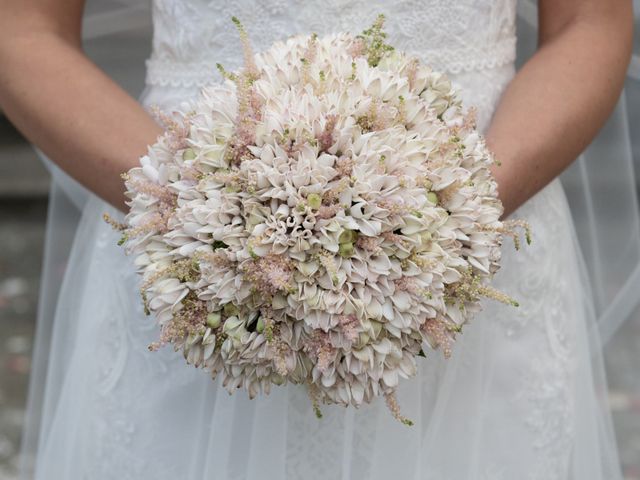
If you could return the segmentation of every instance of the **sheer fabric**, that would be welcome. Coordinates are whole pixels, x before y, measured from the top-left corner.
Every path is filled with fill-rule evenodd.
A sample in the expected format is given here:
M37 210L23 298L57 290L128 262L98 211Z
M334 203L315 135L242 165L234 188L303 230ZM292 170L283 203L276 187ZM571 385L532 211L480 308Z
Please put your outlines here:
M101 479L299 478L508 479L617 479L620 475L606 404L597 315L615 306L630 269L625 270L614 290L593 289L603 296L595 308L589 284L600 265L609 268L606 257L581 262L577 245L594 240L600 255L608 251L597 243L598 223L583 223L581 218L595 219L595 206L585 218L571 205L579 234L575 234L561 182L554 181L515 213L533 223L534 246L515 256L506 243L503 268L496 278L497 286L520 300L522 307L517 311L487 302L484 312L467 328L449 361L434 353L422 363L418 378L403 382L399 397L405 413L417 422L412 429L395 423L381 401L356 411L326 405L320 422L313 416L305 392L295 387L276 388L270 396L249 401L243 392L231 396L168 349L151 354L144 347L157 337L153 320L142 315L132 263L115 244L117 237L99 218L110 207L80 188L65 198L74 182L60 172L52 192L46 267L25 445L24 478L30 478L29 458L35 460L36 478ZM339 18L352 31L368 25L378 11L387 12L392 43L439 65L465 92L467 104L478 106L485 129L501 93L514 73L515 9L514 1L462 1L383 2L367 7L362 1L295 4L295 0L276 2L238 2L232 13L242 17L258 48L283 35L298 31L322 33ZM217 78L191 66L222 61L229 68L237 67L240 51L225 7L198 0L156 0L154 4L154 53L148 64L147 88L141 102L171 108L181 100L197 94L198 85ZM618 205L629 229L618 238L628 241L629 260L633 258L638 215L629 196ZM61 218L75 224L80 219L71 250L58 229L72 230ZM70 251L59 296L55 289L64 269L50 266L65 259ZM582 180L594 180L585 165ZM469 24L482 25L469 36ZM472 44L473 56L463 53Z
M634 142L629 132L639 129L637 114L640 110L640 53L636 44L628 73L625 89L615 109L604 128L588 148L562 177L569 200L579 242L592 287L595 311L598 318L597 331L593 331L594 341L605 345L640 304L640 297L637 293L640 282L640 217L638 209L637 185L640 178L636 170L640 156L638 141ZM529 0L520 0L518 12L520 17L519 40L520 60L524 60L535 50L537 29L536 2ZM634 0L637 30L640 18L640 1Z

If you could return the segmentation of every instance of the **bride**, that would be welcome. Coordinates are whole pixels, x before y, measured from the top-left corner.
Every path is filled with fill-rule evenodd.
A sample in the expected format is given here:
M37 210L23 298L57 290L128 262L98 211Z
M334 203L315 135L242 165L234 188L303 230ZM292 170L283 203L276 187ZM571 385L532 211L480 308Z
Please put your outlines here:
M383 0L240 0L228 3L203 0L153 0L154 48L147 65L147 88L140 103L126 94L84 56L79 45L83 0L0 0L0 106L16 126L64 171L94 193L84 206L55 311L42 314L54 317L46 379L31 389L40 413L29 419L34 472L25 466L24 478L77 480L126 479L384 479L481 480L516 479L621 479L607 411L600 403L601 363L591 362L587 320L589 305L581 280L569 209L557 175L584 149L608 117L620 93L630 55L633 19L630 0L539 0L539 49L515 75L515 0L433 0L392 2ZM232 69L240 65L241 53L230 16L240 16L258 50L289 34L346 30L359 33L380 13L385 13L391 43L442 70L462 89L464 102L479 109L479 124L502 166L494 170L507 215L528 219L534 232L534 245L515 256L507 247L495 285L521 302L518 310L485 302L485 307L461 337L449 361L434 355L420 364L418 378L403 382L397 397L416 425L408 429L389 416L383 401L359 408L325 407L322 421L312 414L306 394L294 386L275 388L269 396L249 401L243 391L232 396L169 349L151 353L145 347L157 337L153 319L144 316L137 292L137 278L131 261L116 244L118 236L100 219L105 212L118 217L125 208L121 173L129 169L161 131L145 108L154 104L168 110L217 79L212 67L217 61Z

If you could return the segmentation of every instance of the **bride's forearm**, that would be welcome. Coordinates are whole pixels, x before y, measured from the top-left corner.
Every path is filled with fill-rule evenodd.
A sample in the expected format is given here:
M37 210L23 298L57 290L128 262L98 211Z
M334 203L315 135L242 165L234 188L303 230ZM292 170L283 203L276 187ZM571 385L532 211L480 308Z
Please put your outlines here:
M487 134L487 142L501 164L493 169L499 185L499 193L505 207L505 216L513 211L563 171L590 142L610 114L617 100L623 84L630 55L632 32L632 12L626 0L611 0L611 2L599 2L605 6L586 12L558 12L555 6L546 6L540 1L540 46L537 52L520 70L504 94ZM562 24L562 15L568 16Z
M29 140L36 144L64 170L88 188L120 209L124 206L123 183L119 175L133 166L149 144L154 142L161 129L141 106L85 57L81 50L72 40L44 28L39 31L24 33L6 31L0 32L0 106L6 115ZM25 32L24 25L20 25L21 32Z

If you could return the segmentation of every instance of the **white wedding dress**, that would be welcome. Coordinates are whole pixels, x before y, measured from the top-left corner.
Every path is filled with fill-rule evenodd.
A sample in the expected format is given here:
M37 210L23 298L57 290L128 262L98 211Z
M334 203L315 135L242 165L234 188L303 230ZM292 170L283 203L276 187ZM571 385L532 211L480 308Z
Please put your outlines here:
M600 405L605 392L600 359L590 360L588 292L583 288L570 214L560 182L555 180L514 214L530 221L534 243L516 255L510 242L505 242L503 265L495 284L521 303L518 309L486 301L483 310L465 330L448 361L436 351L420 361L418 377L402 383L398 397L404 414L416 422L412 428L395 421L381 399L358 410L324 405L322 420L315 417L304 389L294 386L275 388L269 396L249 401L244 391L230 396L204 373L188 365L169 348L153 353L146 348L158 335L153 318L144 316L132 262L116 244L118 236L101 218L102 212L118 213L93 196L84 208L58 300L40 424L35 479L73 480L358 479L445 480L613 480L621 478L606 408ZM243 21L257 50L289 34L346 30L358 32L370 25L378 13L385 13L391 43L446 71L461 89L467 105L479 108L480 127L486 129L502 92L514 74L515 42L515 0L292 0L216 2L205 0L154 0L154 51L148 63L147 86L142 103L170 109L182 100L197 95L200 85L219 80L214 65L221 61L227 69L239 67L242 49L230 17L235 14Z

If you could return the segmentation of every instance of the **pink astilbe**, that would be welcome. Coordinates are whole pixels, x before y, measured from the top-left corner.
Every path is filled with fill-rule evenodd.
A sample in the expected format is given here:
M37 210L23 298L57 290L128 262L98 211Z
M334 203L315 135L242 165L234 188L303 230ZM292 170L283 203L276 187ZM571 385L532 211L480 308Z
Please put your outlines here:
M420 329L424 333L428 340L434 348L442 348L445 358L449 358L452 352L452 348L454 341L454 337L450 326L443 320L439 318L432 319L427 319Z
M255 95L253 92L254 88L245 75L239 77L237 84L238 106L238 118L236 124L236 130L227 150L227 156L231 164L238 165L248 156L250 156L249 146L255 143L256 123L259 119L261 115L255 108L257 103Z
M356 241L356 247L369 252L376 254L380 252L381 250L378 239L374 237L368 237L363 235L359 235Z
M383 232L381 235L384 240L393 244L398 245L403 247L407 247L408 245L408 241L400 235L392 232L386 231L388 232Z
M206 302L199 301L192 292L183 301L183 308L176 313L173 318L162 327L159 341L153 343L149 346L149 350L154 351L169 343L180 341L189 335L199 333L205 324L206 318L208 312Z
M321 330L314 330L312 335L305 345L304 348L306 352L316 359L316 365L319 371L323 373L327 372L336 354L336 349L332 346L330 336L325 332Z
M310 65L316 61L317 49L317 35L313 34L309 38L307 42L306 48L301 59L302 65L302 83L308 83L311 81L310 70Z
M257 292L267 295L272 296L279 292L288 292L292 290L292 265L289 259L280 255L270 254L264 257L260 257L248 263L244 268L244 277L251 282Z
M333 218L339 212L343 210L343 206L338 204L328 205L321 205L316 214L316 218L321 219L326 219Z
M166 186L159 185L150 181L136 178L132 178L125 173L123 177L129 189L135 191L140 195L144 195L156 199L158 202L153 213L147 217L144 223L129 228L124 231L126 238L130 239L151 232L156 232L165 233L168 229L168 224L175 211L177 200L177 195Z
M406 215L410 213L411 207L403 203L394 200L382 199L377 202L378 207L388 211L390 215Z
M419 67L419 63L418 59L414 58L408 63L406 72L407 80L408 78L409 87L412 91L415 87L416 79Z
M348 315L339 315L338 319L338 323L343 334L348 341L353 343L358 339L359 335L359 330L361 326L359 320L355 314L350 314Z
M416 294L420 293L420 289L417 287L415 279L412 277L406 277L406 276L399 279L395 280L395 284L396 290L401 291L406 291L412 294Z
M248 35L244 27L238 18L234 16L232 19L238 30L243 51L244 65L246 72L251 79L256 79L260 77L260 72L256 65L254 55Z
M348 48L347 51L350 56L354 58L364 56L366 53L367 47L366 43L363 38L356 38Z
M141 194L147 195L156 199L163 203L171 206L175 206L177 198L177 195L170 190L166 185L160 185L147 180L143 180L135 178L132 178L125 174L121 177L127 182L127 187Z
M349 177L352 173L354 162L351 157L341 157L336 160L335 168L337 172L339 177Z
M334 136L334 131L338 118L338 116L334 114L327 116L325 126L321 134L319 135L318 140L320 151L326 151L333 145L335 141Z
M164 112L157 106L152 106L150 109L151 113L156 120L164 127L166 136L168 141L168 146L171 150L174 153L182 149L186 149L189 145L188 138L190 126L190 122L188 116L182 116L182 122L179 122L174 118Z

